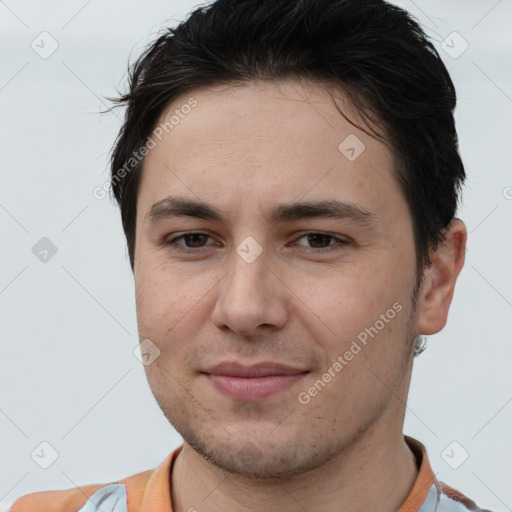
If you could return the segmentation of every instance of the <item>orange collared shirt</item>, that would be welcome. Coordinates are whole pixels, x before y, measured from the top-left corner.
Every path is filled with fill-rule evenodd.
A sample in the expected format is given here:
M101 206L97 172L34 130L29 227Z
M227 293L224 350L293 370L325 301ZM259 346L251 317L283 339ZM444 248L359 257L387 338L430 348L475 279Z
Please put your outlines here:
M13 503L10 512L172 512L172 500L170 488L170 477L175 459L182 449L183 444L168 455L158 468L133 475L115 483L92 485L67 490L35 492L21 497ZM471 500L452 488L437 480L431 468L425 448L421 443L411 437L405 436L406 441L416 456L419 463L419 471L414 485L405 501L397 512L491 512L480 508Z

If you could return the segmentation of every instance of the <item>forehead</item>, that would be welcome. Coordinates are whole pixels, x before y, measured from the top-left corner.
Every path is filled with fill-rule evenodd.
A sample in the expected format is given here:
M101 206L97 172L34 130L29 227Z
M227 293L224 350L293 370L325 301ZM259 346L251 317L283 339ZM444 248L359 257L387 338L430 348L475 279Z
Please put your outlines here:
M138 198L138 214L146 215L153 205L168 195L186 197L214 204L221 210L237 209L246 210L256 204L260 212L266 203L286 203L300 199L315 200L336 199L358 203L368 210L388 204L390 199L403 202L392 171L392 156L387 146L352 125L340 114L326 88L310 82L288 80L280 82L250 82L239 85L220 85L194 90L178 97L163 111L155 128L160 130L154 147L145 158ZM340 109L357 124L359 120L347 97L337 90L334 96Z

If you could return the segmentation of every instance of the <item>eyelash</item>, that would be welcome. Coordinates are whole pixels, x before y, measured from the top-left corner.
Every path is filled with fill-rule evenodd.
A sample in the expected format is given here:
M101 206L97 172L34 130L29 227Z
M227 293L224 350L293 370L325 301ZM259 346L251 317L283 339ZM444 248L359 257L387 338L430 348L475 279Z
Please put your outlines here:
M327 246L327 247L318 249L314 248L307 248L307 252L318 254L329 252L340 248L345 245L349 244L348 240L344 240L328 233L320 232L308 232L303 234L296 240L298 240L311 235L323 235L336 241L337 243ZM177 240L183 239L187 236L196 235L203 235L212 238L211 236L206 233L196 232L186 232L165 242L165 245L171 246L172 245L176 245L180 247L178 250L188 253L200 253L204 252L205 247L193 248L187 247L180 244L176 244Z

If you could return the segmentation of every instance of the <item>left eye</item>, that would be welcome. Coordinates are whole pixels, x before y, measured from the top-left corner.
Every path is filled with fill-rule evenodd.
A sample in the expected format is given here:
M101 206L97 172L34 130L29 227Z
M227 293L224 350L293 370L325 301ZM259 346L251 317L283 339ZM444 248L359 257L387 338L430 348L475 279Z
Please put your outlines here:
M326 233L310 232L312 233L307 233L301 236L298 240L303 238L307 238L308 242L314 244L324 245L324 243L328 243L326 247L316 248L318 247L312 247L313 250L319 252L323 252L327 250L331 250L330 247L343 245L348 243L347 241ZM334 241L334 244L329 243L329 240Z

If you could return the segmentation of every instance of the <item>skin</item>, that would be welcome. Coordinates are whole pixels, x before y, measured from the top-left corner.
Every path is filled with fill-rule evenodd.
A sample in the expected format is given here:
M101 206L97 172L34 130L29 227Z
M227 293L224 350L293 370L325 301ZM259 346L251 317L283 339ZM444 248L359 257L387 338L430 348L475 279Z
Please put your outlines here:
M277 83L259 82L199 89L175 99L161 115L162 123L193 95L199 104L159 141L146 157L137 201L135 268L136 305L140 340L150 339L161 353L145 370L152 392L165 415L184 439L184 448L176 460L170 481L174 511L282 511L398 510L412 488L417 474L416 462L402 435L405 407L412 369L413 351L419 333L431 335L444 328L457 277L464 263L466 228L462 222L454 219L424 272L414 309L413 294L417 280L411 215L392 172L392 156L387 146L354 127L339 114L323 86L304 81L288 80ZM206 366L227 360L244 362L276 361L310 371L289 389L259 401L237 401L218 392L201 372ZM350 201L372 212L377 220L371 227L346 219L310 218L271 223L265 215L275 204L326 199ZM298 394L309 389L349 348L359 333L376 323L396 302L403 307L306 405L298 401ZM223 211L225 222L183 216L163 218L153 224L147 215L153 205L169 195L204 201ZM355 161L349 161L337 148L349 134L355 134L367 147ZM250 236L262 247L262 253L250 264L235 251ZM350 118L356 115L342 91L337 91L337 103ZM332 238L304 236L307 232L325 233L349 242L342 245ZM165 243L189 231L198 231L205 235ZM335 249L320 255L313 250L328 247Z

